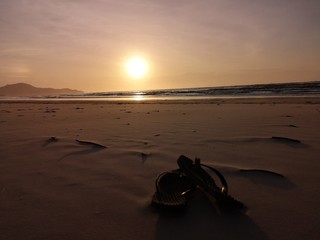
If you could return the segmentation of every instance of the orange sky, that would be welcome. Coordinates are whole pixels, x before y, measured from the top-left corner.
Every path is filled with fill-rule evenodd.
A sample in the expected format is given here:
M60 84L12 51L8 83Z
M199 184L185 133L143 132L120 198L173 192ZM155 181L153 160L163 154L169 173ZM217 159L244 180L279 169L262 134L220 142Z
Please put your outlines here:
M88 92L126 90L212 86L281 82L307 81L320 80L320 2L315 0L304 1L300 0L267 1L245 0L201 0L197 1L141 0L122 1L112 0L58 0L54 1L32 0L0 0L0 86L20 82L30 83L38 87L73 88ZM136 80L129 78L126 74L124 65L127 58L136 54L144 56L149 62L149 73L144 79Z

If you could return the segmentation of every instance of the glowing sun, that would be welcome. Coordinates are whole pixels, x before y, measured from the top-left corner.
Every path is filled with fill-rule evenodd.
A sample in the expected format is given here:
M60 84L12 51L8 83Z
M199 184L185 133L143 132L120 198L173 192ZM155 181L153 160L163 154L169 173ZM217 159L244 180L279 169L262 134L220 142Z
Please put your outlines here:
M142 78L147 74L148 70L148 65L147 61L143 58L138 56L134 56L134 57L129 58L126 63L125 68L128 75L132 78L137 79Z

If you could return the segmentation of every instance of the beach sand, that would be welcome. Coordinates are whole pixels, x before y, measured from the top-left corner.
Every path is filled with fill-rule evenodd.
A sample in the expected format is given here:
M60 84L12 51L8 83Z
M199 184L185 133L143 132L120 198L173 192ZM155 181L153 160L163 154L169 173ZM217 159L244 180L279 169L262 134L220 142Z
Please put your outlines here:
M4 240L19 239L140 239L261 239L320 239L320 209L319 205L320 197L320 99L282 98L278 99L207 100L194 103L189 101L135 102L71 101L0 101L0 238ZM162 172L178 168L176 160L182 154L192 158L199 157L201 161L218 169L228 181L230 194L248 207L246 213L229 213L218 208L215 203L198 190L190 198L185 212L172 214L160 212L149 206L155 189L155 178ZM76 140L93 142L103 146L98 146ZM283 177L267 172L259 170L266 170L283 175ZM282 138L296 139L301 142L293 142Z

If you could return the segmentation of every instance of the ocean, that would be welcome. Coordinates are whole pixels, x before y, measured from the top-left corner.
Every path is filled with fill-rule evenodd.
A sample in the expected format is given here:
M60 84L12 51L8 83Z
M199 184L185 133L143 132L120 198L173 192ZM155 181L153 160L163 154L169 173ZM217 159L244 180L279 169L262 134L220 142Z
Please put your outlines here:
M191 88L167 89L140 91L128 91L106 92L87 93L78 95L70 95L56 96L53 98L76 99L92 99L129 100L168 99L199 99L218 98L223 97L227 98L248 97L278 97L320 96L320 81L316 81L312 82L287 83L271 84L266 84L244 85L235 86L213 87Z

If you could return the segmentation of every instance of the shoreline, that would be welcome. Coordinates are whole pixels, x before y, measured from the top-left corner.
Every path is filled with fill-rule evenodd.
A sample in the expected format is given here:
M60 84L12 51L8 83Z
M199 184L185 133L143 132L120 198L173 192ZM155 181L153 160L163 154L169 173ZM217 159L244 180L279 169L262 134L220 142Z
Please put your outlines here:
M89 99L71 99L56 98L48 99L43 98L35 99L0 99L0 104L13 103L25 103L48 104L57 104L61 103L66 104L107 104L320 104L320 96L294 96L272 97L260 96L262 97L228 97L206 98L190 98L172 99L168 98L164 99L110 99L107 98L103 99Z

